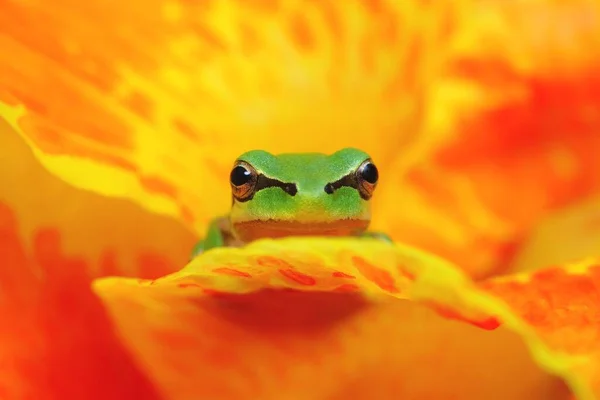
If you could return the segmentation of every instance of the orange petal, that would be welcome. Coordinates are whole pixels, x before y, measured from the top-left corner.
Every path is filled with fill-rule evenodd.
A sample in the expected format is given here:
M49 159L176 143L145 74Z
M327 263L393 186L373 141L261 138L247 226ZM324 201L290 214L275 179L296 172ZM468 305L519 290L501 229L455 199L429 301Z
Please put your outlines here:
M550 265L565 264L593 256L598 257L600 253L598 243L600 243L600 197L596 196L571 206L550 214L539 223L531 232L528 238L522 245L518 255L514 261L515 270L523 272L532 271Z
M108 195L130 198L151 210L181 218L203 229L211 218L227 210L229 190L226 178L232 160L240 153L254 147L275 151L335 150L348 145L363 147L384 164L397 154L393 145L413 136L418 120L422 85L429 82L428 69L420 67L440 58L435 46L444 40L451 23L453 7L407 2L384 4L328 1L291 4L284 1L261 1L207 2L201 6L189 2L154 0L122 3L62 0L51 3L0 0L2 33L0 43L0 115L8 116L36 151L36 155L46 167L72 184Z
M565 399L567 393L560 381L540 371L529 358L522 343L505 329L481 330L467 324L439 318L451 309L456 317L490 328L495 317L479 306L480 301L497 308L503 305L479 291L452 265L411 248L370 240L296 238L258 241L242 249L218 249L202 254L180 272L152 282L111 278L98 280L94 286L114 319L119 334L141 366L157 384L165 397L175 399L200 398L280 398L284 396L302 398L458 398ZM438 314L429 311L417 302L435 306Z
M508 303L512 312L523 320L536 333L538 343L532 343L540 354L538 356L548 368L567 378L579 399L593 399L600 395L600 261L596 259L560 267L550 268L529 274L495 279L482 285L486 291L501 298Z
M209 219L228 210L227 170L235 154L254 146L276 151L331 150L345 145L362 146L380 160L383 179L375 213L375 227L454 260L478 278L507 268L529 227L549 208L565 205L597 190L598 114L594 111L597 104L598 25L593 22L599 11L595 1L514 3L461 1L448 5L440 3L404 2L393 4L321 1L289 6L282 2L212 2L198 11L192 3L152 1L109 5L62 0L49 6L41 2L18 3L0 0L2 31L0 66L0 112L21 132L45 166L73 184L109 195L130 198L151 210L183 219L202 231ZM552 115L553 126L541 125L539 115ZM517 190L522 194L517 204L507 194ZM561 40L565 33L578 40ZM19 69L9 60L19 58ZM96 34L98 22L104 35Z
M2 320L0 327L0 398L7 399L125 399L135 398L152 400L158 398L152 385L139 371L115 335L110 322L102 305L90 290L90 281L85 272L87 268L82 260L66 257L62 253L59 234L52 230L41 230L34 236L32 253L27 252L22 242L14 214L6 205L0 203L0 313Z
M19 222L19 232L27 249L35 245L31 241L43 230L50 229L59 233L66 253L84 258L90 276L119 275L152 278L174 271L189 259L189 253L195 240L193 234L177 221L166 217L150 213L127 200L108 198L72 186L52 175L39 163L23 140L5 121L0 118L0 142L2 146L0 158L0 185L2 189L0 200L10 208ZM95 176L88 176L91 181Z
M600 75L600 4L593 0L562 1L548 0L529 2L474 2L464 10L464 19L451 39L453 45L447 52L443 73L435 83L435 90L430 97L422 134L397 162L388 183L382 182L377 207L386 211L376 216L375 227L391 232L395 239L418 245L455 261L477 278L508 271L522 241L532 227L550 212L571 205L600 192Z

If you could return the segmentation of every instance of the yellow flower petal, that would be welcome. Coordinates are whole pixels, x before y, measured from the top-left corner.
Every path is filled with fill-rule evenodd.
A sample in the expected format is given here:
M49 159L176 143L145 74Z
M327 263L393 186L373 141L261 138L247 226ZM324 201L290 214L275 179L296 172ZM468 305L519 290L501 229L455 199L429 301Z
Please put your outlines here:
M129 198L153 211L176 217L202 232L211 218L227 211L229 193L226 178L231 159L254 146L274 151L330 151L348 145L364 147L379 161L383 179L375 210L374 226L388 231L394 238L416 244L455 261L477 278L508 270L526 232L547 212L599 191L598 158L599 117L597 110L599 46L598 4L592 0L580 0L566 4L552 0L517 3L464 1L450 3L331 1L290 3L253 1L213 2L203 8L177 1L82 4L68 0L53 3L4 1L0 44L0 98L0 112L25 137L44 166L72 184L108 195ZM510 193L521 193L516 204Z
M10 114L21 133L37 151L36 155L48 169L77 186L108 195L132 199L151 210L178 217L202 230L211 218L227 210L229 191L226 176L235 156L254 147L277 151L333 151L345 146L362 146L384 165L396 153L393 144L414 133L418 116L419 86L428 82L428 71L418 66L438 58L436 51L423 52L443 40L445 27L453 6L431 7L413 2L373 5L359 1L290 3L277 0L267 7L263 1L214 1L202 6L178 1L135 1L124 4L107 2L84 3L68 0L52 3L2 1L0 47L0 116ZM405 133L399 137L399 125Z
M194 235L179 222L163 216L149 213L137 205L123 199L108 198L74 187L49 173L39 162L20 136L0 117L0 141L2 145L0 160L0 182L1 188L0 201L11 209L18 221L20 234L28 250L34 247L32 241L40 231L50 230L60 235L66 252L86 260L87 273L93 276L120 275L154 278L176 270L189 259L190 250L195 240Z
M489 331L497 326L496 317L488 312L506 309L502 303L479 290L457 269L444 261L405 246L393 246L373 240L295 238L258 241L242 249L218 249L202 254L181 271L153 282L110 278L98 280L94 286L114 319L120 336L131 350L140 366L155 381L165 397L176 399L199 397L238 398L242 396L262 398L343 398L352 394L357 398L440 398L455 397L463 399L498 398L565 398L566 390L559 381L540 371L529 358L521 342L504 329ZM488 330L444 319L440 315L471 322ZM436 315L418 303L432 305Z

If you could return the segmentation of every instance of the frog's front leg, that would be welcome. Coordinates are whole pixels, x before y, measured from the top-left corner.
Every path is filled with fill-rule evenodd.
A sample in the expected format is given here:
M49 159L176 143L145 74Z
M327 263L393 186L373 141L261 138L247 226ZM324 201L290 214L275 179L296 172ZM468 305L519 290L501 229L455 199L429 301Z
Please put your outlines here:
M224 217L220 217L215 219L210 223L203 240L199 241L193 248L191 257L192 259L204 252L210 249L218 247L222 247L231 245L232 237L228 218Z
M390 243L393 243L393 240L386 234L382 232L365 232L360 235L362 237L378 239L379 240Z

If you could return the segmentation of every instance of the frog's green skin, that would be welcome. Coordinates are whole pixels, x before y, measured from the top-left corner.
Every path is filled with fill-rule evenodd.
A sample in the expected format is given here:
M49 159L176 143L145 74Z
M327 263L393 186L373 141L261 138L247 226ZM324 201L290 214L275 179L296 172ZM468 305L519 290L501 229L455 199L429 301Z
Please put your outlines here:
M358 149L346 148L330 155L315 153L284 154L274 155L262 150L250 151L239 156L234 167L242 161L254 169L258 182L250 196L241 200L234 195L229 215L214 220L209 227L205 239L196 245L193 251L193 256L212 248L224 246L239 246L256 239L267 237L302 236L367 236L389 241L387 236L380 233L366 232L370 219L370 199L377 182L370 186L370 192L366 196L364 187L359 185L366 182L357 177L357 172L370 158L368 154ZM326 186L334 183L335 190L326 190ZM236 187L232 182L232 190L235 194ZM346 184L352 180L351 186Z

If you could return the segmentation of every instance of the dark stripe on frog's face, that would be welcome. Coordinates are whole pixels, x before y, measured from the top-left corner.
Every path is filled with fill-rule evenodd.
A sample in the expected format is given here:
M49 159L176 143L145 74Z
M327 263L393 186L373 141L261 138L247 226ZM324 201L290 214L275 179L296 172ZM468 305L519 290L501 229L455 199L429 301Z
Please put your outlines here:
M296 183L289 183L283 182L279 180L267 177L263 174L259 173L256 185L252 194L246 198L242 199L234 199L234 201L242 202L246 202L251 200L258 191L268 188L278 187L291 196L295 196L298 191Z
M279 182L276 186L283 184L295 184L298 191L308 195L322 195L326 184L335 182L347 175L353 174L364 160L369 158L368 154L356 149L345 149L330 155L315 153L298 153L274 155L262 150L254 150L241 155L238 160L250 164L260 175ZM274 185L267 182L266 187Z
M290 196L294 196L298 193L297 184L290 182L283 182L279 180L267 177L263 174L259 174L256 186L252 195L244 199L236 199L240 202L245 202L251 200L256 192L268 188L279 187ZM350 173L333 182L328 182L323 189L325 193L330 195L342 187L349 187L358 191L358 186L359 184L355 173ZM359 193L364 200L368 200L371 198L364 195L359 191Z
M324 191L328 194L333 194L337 190L343 187L349 187L354 189L358 191L360 195L363 200L368 200L372 197L365 194L359 190L359 183L355 172L350 174L346 175L336 181L325 184Z

